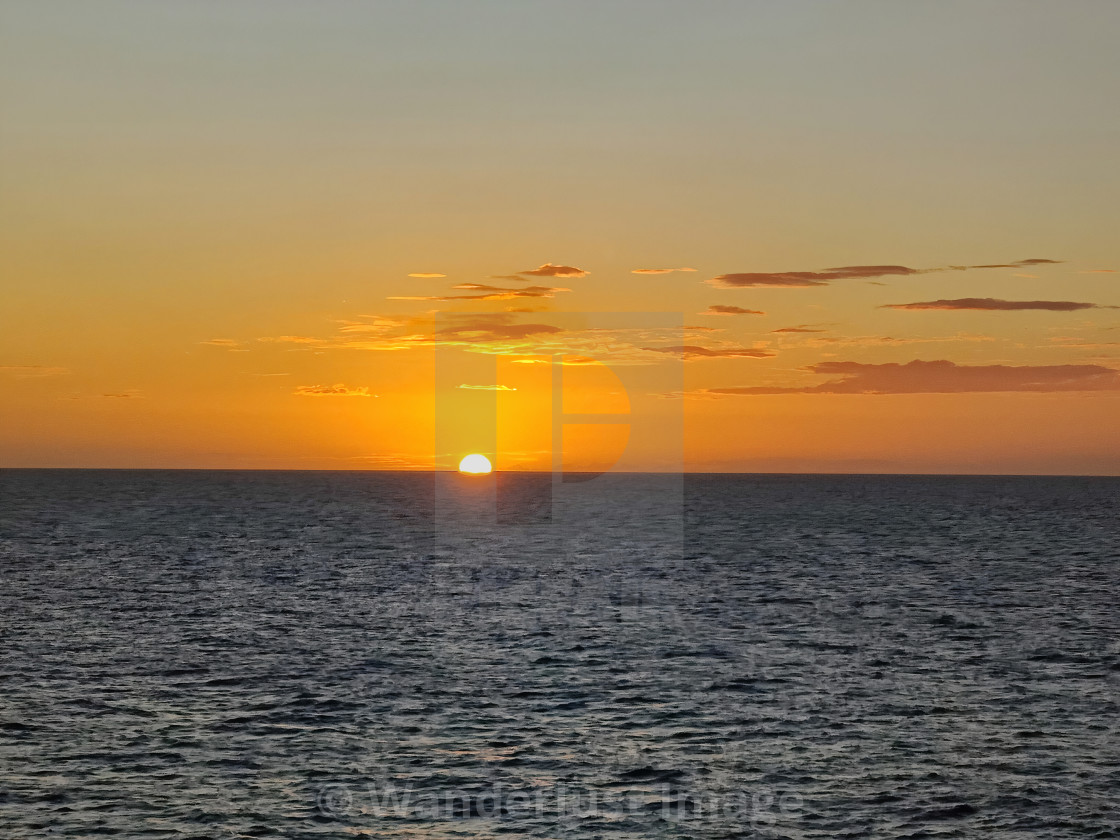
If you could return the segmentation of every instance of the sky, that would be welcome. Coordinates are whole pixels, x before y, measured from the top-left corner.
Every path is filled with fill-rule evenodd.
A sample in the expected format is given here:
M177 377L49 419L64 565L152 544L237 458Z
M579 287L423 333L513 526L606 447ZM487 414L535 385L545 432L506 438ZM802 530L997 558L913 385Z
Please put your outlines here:
M423 469L452 466L466 452L487 452L501 468L894 473L1120 474L1120 56L1120 4L1107 0L898 3L891 0L412 2L0 2L0 467Z

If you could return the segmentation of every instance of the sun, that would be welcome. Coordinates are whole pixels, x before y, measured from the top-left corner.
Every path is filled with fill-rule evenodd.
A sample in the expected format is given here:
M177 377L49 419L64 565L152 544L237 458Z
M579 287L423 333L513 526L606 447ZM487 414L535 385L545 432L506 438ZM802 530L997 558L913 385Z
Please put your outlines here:
M461 473L474 474L488 474L492 471L492 467L488 458L480 454L469 454L462 459L459 465L459 470Z

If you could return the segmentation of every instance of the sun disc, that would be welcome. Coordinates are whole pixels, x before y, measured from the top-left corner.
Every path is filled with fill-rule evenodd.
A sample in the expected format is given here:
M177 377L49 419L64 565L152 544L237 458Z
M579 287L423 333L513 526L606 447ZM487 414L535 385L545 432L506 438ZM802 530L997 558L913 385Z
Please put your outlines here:
M464 457L461 461L459 467L459 471L463 473L474 474L487 474L492 471L492 467L488 458L480 454L471 454Z

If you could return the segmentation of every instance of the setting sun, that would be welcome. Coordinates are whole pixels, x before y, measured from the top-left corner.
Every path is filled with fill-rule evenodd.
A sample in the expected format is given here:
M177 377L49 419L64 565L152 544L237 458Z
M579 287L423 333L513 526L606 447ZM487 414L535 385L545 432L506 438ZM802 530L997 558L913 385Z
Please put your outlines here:
M489 474L492 470L491 463L488 458L480 454L471 454L464 457L461 461L459 467L459 471L463 473L474 474Z

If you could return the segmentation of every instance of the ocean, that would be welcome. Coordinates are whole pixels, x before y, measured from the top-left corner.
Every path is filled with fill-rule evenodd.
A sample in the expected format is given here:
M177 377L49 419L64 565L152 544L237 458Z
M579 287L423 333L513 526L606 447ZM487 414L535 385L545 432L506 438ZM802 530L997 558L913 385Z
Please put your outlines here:
M654 507L646 477L620 476L593 502L550 516L551 489L532 476L444 477L444 500L466 499L467 517L440 513L440 483L431 473L2 470L0 482L0 837L183 838L1067 838L1120 837L1120 478L687 475Z

